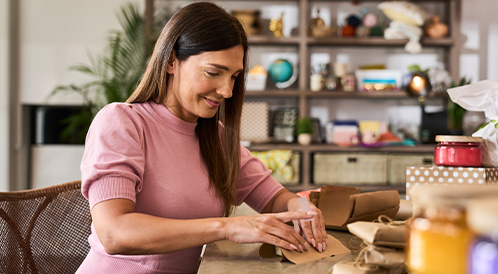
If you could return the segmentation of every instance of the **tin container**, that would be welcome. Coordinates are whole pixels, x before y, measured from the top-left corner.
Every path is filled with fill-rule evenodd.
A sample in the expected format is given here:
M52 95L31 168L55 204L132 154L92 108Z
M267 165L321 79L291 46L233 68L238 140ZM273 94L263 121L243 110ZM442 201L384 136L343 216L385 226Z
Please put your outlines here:
M471 167L478 167L482 166L482 148L481 144L483 140L479 137L449 135L436 135L436 142L438 142L435 149L434 158L435 164L439 166L448 166Z

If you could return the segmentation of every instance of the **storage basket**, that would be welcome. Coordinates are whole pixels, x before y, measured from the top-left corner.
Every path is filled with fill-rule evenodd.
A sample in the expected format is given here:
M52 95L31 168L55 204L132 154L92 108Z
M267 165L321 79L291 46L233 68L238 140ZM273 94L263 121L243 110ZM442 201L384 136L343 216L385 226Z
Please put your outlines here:
M352 184L356 185L375 184L387 184L387 154L367 153L315 153L313 157L313 180L315 184L324 184L345 185Z
M387 160L388 164L388 183L391 185L405 185L406 181L406 169L408 166L412 166L433 165L434 155L433 153L428 153L426 154L415 154L411 155L403 154L393 154L389 155Z

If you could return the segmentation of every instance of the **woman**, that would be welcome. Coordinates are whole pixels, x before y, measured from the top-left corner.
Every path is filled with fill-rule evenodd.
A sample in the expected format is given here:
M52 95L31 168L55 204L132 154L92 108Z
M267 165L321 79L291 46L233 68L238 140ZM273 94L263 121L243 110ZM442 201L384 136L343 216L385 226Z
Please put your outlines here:
M92 215L92 233L89 239L91 250L77 273L196 273L202 245L224 239L239 243L265 242L290 250L303 251L308 248L307 241L320 252L326 248L326 234L321 213L315 206L312 213L300 211L296 195L287 191L271 177L271 172L245 148L241 147L239 138L241 110L243 101L247 51L247 39L241 25L236 19L214 4L208 3L195 3L185 7L174 14L162 31L142 80L126 103L114 103L106 106L96 116L88 133L82 165L82 192L89 201ZM268 214L251 216L229 217L233 206L245 202L257 211ZM296 230L284 223L294 221Z

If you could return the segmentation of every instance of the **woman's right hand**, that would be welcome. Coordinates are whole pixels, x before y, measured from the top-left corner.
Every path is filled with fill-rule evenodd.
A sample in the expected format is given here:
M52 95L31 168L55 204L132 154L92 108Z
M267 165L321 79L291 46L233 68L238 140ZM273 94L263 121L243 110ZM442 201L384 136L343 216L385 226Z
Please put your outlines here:
M294 211L288 212L234 217L225 218L226 222L225 231L225 238L236 243L258 243L258 242L271 244L284 249L302 252L309 249L308 245L301 235L298 234L293 227L285 223L295 220L308 219L316 214L315 212Z

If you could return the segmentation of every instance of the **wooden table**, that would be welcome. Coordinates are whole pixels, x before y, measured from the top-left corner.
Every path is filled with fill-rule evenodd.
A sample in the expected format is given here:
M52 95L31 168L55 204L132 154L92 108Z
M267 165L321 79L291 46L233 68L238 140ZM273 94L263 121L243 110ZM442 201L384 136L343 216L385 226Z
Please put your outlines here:
M321 259L317 261L297 265L290 262L280 262L266 261L261 259L258 252L261 244L236 244L229 241L220 241L213 243L207 245L203 255L198 274L230 274L235 273L239 274L248 273L252 274L257 273L257 274L290 273L315 273L317 274L329 272L335 263L344 260L355 260L359 250L353 249L350 244L351 240L355 236L347 232L333 231L329 230L328 233L338 239L345 246L351 250L350 254L335 256ZM360 240L357 239L352 242L355 247L359 246Z

